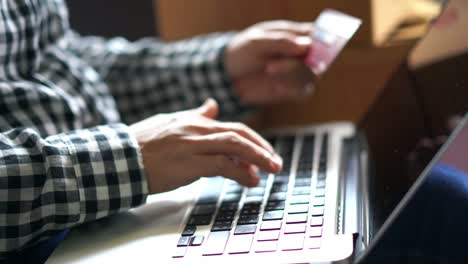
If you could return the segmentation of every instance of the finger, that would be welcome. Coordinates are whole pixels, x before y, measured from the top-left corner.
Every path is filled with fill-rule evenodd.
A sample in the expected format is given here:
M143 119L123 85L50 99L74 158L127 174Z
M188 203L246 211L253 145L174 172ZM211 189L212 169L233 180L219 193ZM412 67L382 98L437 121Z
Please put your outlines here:
M266 22L261 24L260 27L265 30L270 31L281 31L295 34L300 35L310 35L314 28L314 24L312 23L303 23L291 21L284 20L280 20L278 21Z
M202 105L196 108L182 111L178 112L179 114L188 115L196 115L205 117L211 119L215 119L217 116L219 111L219 107L216 101L212 98L209 98L204 101ZM166 115L170 116L173 114L168 114Z
M274 149L268 141L267 141L255 131L244 124L236 122L221 122L209 119L210 118L201 117L198 119L191 119L190 122L185 126L188 130L200 135L204 135L223 132L233 131L253 142L273 154L275 152Z
M208 98L201 106L195 109L194 108L194 112L202 116L206 117L210 119L216 119L217 116L219 111L219 107L217 103L214 99L210 98Z
M270 152L247 139L234 132L230 131L231 132L225 132L213 134L187 137L187 139L191 141L193 148L195 154L210 155L222 154L227 156L239 158L240 161L254 165L266 171L274 173L278 172L282 166L282 161L280 157L275 154L272 155Z
M204 134L213 133L219 133L224 132L233 131L253 142L273 154L275 152L274 149L268 141L267 141L261 136L256 132L244 124L240 123L232 122L214 122L204 127L203 126Z
M284 56L290 56L294 57L299 56L305 56L310 47L311 41L304 41L305 37L298 37L292 34L285 32L270 32L259 38L255 41L255 45L257 45L257 50L261 50L271 57Z
M237 181L239 184L250 187L258 185L259 180L257 175L255 171L251 169L250 165L243 163L236 163L229 157L225 155L200 155L194 159L193 170L199 177L221 176Z

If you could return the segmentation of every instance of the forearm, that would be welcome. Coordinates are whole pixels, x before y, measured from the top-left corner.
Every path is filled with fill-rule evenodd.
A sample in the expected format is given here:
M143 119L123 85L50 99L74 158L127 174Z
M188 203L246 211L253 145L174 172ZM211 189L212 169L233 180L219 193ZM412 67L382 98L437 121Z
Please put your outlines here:
M94 220L141 204L146 200L147 188L137 144L129 135L124 125L111 125L70 132L42 138L32 129L14 129L0 135L0 205L5 211L0 214L3 229L0 233L0 255L20 249L29 243L49 236L59 231L87 221Z
M221 118L231 117L243 113L245 109L240 103L224 67L224 48L231 38L231 34L213 34L206 36L200 37L189 40L171 43L165 43L153 38L144 39L137 42L131 43L121 38L106 40L99 38L84 38L74 35L75 40L72 47L73 51L92 65L101 75L111 90L116 100L123 119L128 123L132 123L156 113L171 112L198 106L208 97L214 97L220 104Z

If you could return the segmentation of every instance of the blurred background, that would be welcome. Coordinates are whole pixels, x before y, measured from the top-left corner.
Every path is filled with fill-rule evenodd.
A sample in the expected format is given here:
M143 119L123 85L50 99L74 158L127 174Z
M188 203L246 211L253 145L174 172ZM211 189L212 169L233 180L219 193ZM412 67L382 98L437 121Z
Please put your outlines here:
M157 35L157 27L156 23L154 6L152 0L140 0L136 1L120 0L101 0L97 1L89 0L67 0L70 16L70 21L72 28L81 33L87 35L96 35L108 37L117 36L123 36L131 40L135 40L147 36L153 36Z
M416 40L422 36L431 20L437 15L444 1L438 0L360 0L352 1L330 0L241 0L231 1L209 0L143 0L135 1L113 0L68 0L71 24L73 28L82 34L98 35L107 37L122 36L132 40L147 36L157 36L167 41L176 40L214 31L239 30L260 21L276 19L287 19L299 21L313 21L324 8L333 8L361 18L364 22L363 26L350 44L319 82L319 86L314 95L299 103L274 106L257 115L255 119L256 126L261 128L339 120L348 120L358 123L379 93L390 75L402 62Z

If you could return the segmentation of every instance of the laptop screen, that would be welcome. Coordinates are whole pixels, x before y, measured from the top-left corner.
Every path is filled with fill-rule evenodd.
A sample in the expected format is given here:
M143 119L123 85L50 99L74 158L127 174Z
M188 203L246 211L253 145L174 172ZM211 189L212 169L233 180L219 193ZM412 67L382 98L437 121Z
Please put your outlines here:
M450 133L456 116L463 116L468 110L468 38L466 38L466 28L468 28L468 0L453 0L447 3L440 16L436 19L424 38L419 41L410 53L407 59L390 78L376 101L359 125L366 135L368 141L371 160L370 194L372 218L371 229L371 234L377 233L383 223L409 189Z

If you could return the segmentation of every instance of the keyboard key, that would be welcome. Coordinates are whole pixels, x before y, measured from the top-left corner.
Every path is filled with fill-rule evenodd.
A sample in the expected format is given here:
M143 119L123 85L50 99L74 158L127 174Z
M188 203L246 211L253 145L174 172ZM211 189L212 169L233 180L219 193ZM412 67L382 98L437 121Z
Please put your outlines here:
M308 178L296 178L295 181L294 186L296 187L311 186L311 183L312 181L310 177Z
M315 197L324 197L325 195L325 188L320 188L316 189L314 193L315 195Z
M203 205L198 205L194 207L191 214L194 215L210 215L214 213L216 209L216 205L214 204L207 204Z
M285 183L288 184L289 180L289 170L287 173L288 175L276 175L274 179L273 184ZM284 165L283 163L283 167L284 169Z
M202 226L203 225L209 225L211 222L212 216L191 216L187 224L190 225Z
M225 221L221 222L215 222L212 227L211 230L212 232L223 231L227 231L232 229L232 222L230 221Z
M232 194L228 194L224 195L223 200L223 202L239 202L241 198L241 194L237 193L230 193Z
M313 237L311 238L306 239L306 248L313 249L319 249L321 246L321 238Z
M287 210L288 212L288 214L296 214L307 213L309 209L309 206L306 204L299 204L295 205L290 205Z
M258 174L259 178L267 178L269 175L269 173L262 170L259 170Z
M296 173L296 179L307 179L311 178L312 174L312 164L298 164L298 170Z
M270 192L270 193L287 192L288 188L288 183L284 183L280 182L281 183L276 183L272 185Z
M220 232L211 232L209 235L202 254L204 256L216 255L220 255L223 254L229 237L230 233L229 231L222 231Z
M226 193L231 194L231 193L235 193L239 194L242 193L244 188L242 186L238 185L233 185L235 186L228 186L226 190Z
M276 251L278 246L278 242L276 241L259 241L255 243L254 250L257 253L272 252Z
M241 186L240 184L235 181L230 179L226 179L227 185L230 186Z
M325 198L323 197L316 197L313 201L313 205L316 206L324 206L325 204Z
M238 207L238 203L236 202L224 202L226 203L222 203L219 210L221 212L233 211L237 211Z
M185 236L181 236L179 239L179 240L177 244L178 247L184 247L188 246L191 239L191 237Z
M228 250L229 254L242 254L249 253L250 251L254 236L253 234L248 234L246 235L242 235L234 236L230 239L229 243L229 247Z
M307 214L292 214L287 216L286 221L287 224L298 223L306 223L307 221Z
M295 195L297 196L292 196L289 201L291 205L298 204L308 204L310 199L309 195Z
M196 226L192 225L187 225L184 229L182 233L182 236L192 236L196 231Z
M216 203L222 190L224 182L224 178L220 177L213 177L207 179L207 182L203 190L200 195L199 200L198 198L197 204L201 204Z
M310 188L312 187L308 187L309 186L305 187L298 187L294 188L293 193L293 195L309 195L310 193Z
M304 246L304 234L290 234L282 237L280 241L281 245L281 249L284 251L297 250L302 250Z
M243 209L252 209L252 208L256 209L260 208L262 204L259 202L255 202L249 201L251 202L245 203L244 204L242 208Z
M246 207L248 208L243 208L241 211L241 215L242 215L257 214L255 215L259 214L260 210L260 207Z
M322 227L311 227L308 232L309 237L321 237L322 235Z
M227 211L223 212L219 212L216 217L215 220L216 222L227 221L232 221L234 218L236 212L234 211Z
M172 257L175 258L183 258L185 256L187 249L187 247L177 247Z
M326 179L326 175L325 171L320 171L319 173L318 171L317 178L319 180L324 180Z
M277 220L281 220L283 218L284 212L285 211L280 210L278 211L268 211L264 213L263 218L264 221Z
M324 206L315 206L311 208L311 215L314 216L323 216L324 214Z
M261 231L258 235L257 240L259 241L263 241L278 240L280 235L280 231L278 230L274 230L270 231Z
M323 217L312 217L310 222L310 226L312 227L317 226L323 226Z
M316 186L316 188L325 188L326 183L325 180L318 180Z
M257 226L258 225L252 224L248 225L238 225L235 230L234 234L236 235L253 234L256 232Z
M247 197L256 196L263 196L265 192L265 189L261 187L256 187L254 188L249 188L247 192Z
M250 197L246 197L244 201L244 204L261 204L263 201L263 196L252 196Z
M190 244L190 246L198 246L202 245L202 244L204 240L204 236L202 235L199 235L192 237Z
M265 221L261 223L260 229L261 231L268 230L280 230L282 225L282 221L280 220L276 220L272 221Z
M288 224L286 225L284 230L284 234L290 234L301 233L305 233L306 229L306 225L305 223L301 224L303 223L299 224Z
M278 193L274 193L270 194L269 198L268 199L269 203L271 201L285 201L287 196L287 193L285 192L280 192Z
M259 176L260 180L258 185L257 186L257 187L261 187L265 188L267 184L267 182L268 174L260 174Z
M267 203L265 207L265 211L283 210L285 209L285 202L283 201L271 201Z
M237 225L255 224L258 222L258 215L241 215L239 218Z

